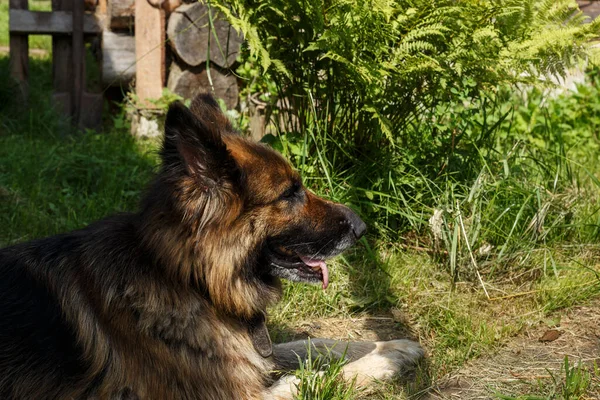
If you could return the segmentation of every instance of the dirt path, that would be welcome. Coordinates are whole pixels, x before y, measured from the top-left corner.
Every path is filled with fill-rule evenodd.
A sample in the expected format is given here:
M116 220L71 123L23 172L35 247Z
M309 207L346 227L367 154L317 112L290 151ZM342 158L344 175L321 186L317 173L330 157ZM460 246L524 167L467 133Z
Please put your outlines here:
M567 355L571 366L581 362L593 369L594 361L600 366L600 299L587 305L556 313L547 320L557 321L556 327L549 328L547 323L529 327L517 337L513 338L493 354L470 361L463 368L435 382L422 398L429 400L446 400L497 399L494 393L509 395L550 392L556 384L552 379L564 379L564 373L561 368ZM295 338L308 337L326 337L335 339L366 340L386 340L405 337L414 337L412 333L406 329L401 316L391 314L379 316L367 316L360 318L345 318L319 319L289 327L289 332ZM600 399L600 383L597 377L592 379L587 396L580 399Z
M551 329L545 324L531 327L517 337L511 340L495 354L473 360L455 373L444 378L433 387L426 398L431 400L446 399L487 399L494 398L494 392L506 395L515 395L527 393L540 393L540 387L551 392L551 388L556 385L554 379L564 379L564 370L560 371L566 355L572 367L580 362L592 368L595 362L600 366L600 299L588 305L577 307L554 315L552 319L561 321L557 326ZM596 379L592 379L586 399L600 399L600 382Z

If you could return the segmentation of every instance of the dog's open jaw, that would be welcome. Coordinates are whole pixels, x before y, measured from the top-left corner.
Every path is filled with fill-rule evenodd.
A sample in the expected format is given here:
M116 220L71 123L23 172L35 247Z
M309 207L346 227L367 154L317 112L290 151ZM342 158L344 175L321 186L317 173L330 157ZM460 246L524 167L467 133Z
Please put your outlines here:
M321 257L302 255L283 246L271 246L267 251L267 255L268 261L271 267L271 273L276 276L297 282L316 283L321 282L324 290L329 286L329 273L325 258Z

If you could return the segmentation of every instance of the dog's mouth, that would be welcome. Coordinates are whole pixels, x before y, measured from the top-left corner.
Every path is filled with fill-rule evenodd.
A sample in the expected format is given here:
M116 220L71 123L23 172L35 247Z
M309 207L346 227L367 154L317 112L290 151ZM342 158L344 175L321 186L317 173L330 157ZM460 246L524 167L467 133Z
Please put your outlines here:
M324 258L319 258L312 256L303 255L284 246L268 246L266 253L267 259L270 265L272 274L292 281L300 282L315 283L322 282L323 289L326 289L329 283L329 272Z

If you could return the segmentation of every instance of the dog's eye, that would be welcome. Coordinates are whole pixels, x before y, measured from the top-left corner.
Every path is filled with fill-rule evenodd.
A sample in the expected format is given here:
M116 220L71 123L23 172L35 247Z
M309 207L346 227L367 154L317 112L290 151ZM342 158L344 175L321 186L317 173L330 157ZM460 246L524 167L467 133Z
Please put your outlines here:
M296 182L291 186L286 190L286 191L281 194L280 199L285 200L292 200L297 197L298 194L300 193L301 187L300 183Z

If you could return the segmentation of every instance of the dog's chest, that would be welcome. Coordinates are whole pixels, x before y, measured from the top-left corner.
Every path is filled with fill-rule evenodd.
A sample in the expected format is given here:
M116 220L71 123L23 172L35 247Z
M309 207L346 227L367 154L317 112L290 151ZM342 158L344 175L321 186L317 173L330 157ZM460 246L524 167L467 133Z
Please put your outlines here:
M118 348L112 371L116 376L107 380L119 383L119 388L111 387L111 397L120 396L114 391L126 393L129 398L150 399L180 398L199 399L225 399L240 398L240 393L245 393L243 399L260 398L265 385L265 379L271 367L270 362L256 351L248 327L227 319L223 320L206 308L199 306L191 306L183 312L166 311L157 308L137 310L134 317L140 334L135 343L131 342Z

